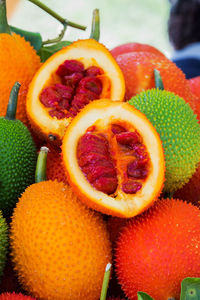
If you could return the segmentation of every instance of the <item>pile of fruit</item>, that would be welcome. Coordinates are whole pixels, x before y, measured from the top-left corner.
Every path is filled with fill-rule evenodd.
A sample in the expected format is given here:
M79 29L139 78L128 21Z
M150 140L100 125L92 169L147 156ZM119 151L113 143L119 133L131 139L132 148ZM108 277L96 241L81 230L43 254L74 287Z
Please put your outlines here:
M59 36L60 41L43 42L40 35L9 26L7 22L5 1L0 1L0 12L2 19L0 30L0 66L1 70L0 137L0 300L46 299L71 300L122 300L149 299L160 300L197 299L200 292L200 122L200 77L187 80L183 72L161 52L152 46L133 42L109 50L99 42L99 12L95 9L92 21L91 37L71 42L62 40L63 33ZM69 22L59 17L63 24L63 31L70 25L84 30L83 26ZM40 2L40 7L49 12L48 8ZM39 0L30 0L38 4Z

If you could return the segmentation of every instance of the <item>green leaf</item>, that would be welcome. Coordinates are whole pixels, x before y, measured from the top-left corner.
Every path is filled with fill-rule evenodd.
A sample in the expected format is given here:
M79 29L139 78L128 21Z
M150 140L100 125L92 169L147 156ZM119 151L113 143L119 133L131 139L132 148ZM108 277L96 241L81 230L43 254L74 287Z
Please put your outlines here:
M137 293L138 299L139 300L155 300L153 298L146 293L144 292L139 292Z
M44 46L40 48L39 52L38 50L38 54L40 57L42 62L44 62L53 54L62 49L62 48L67 46L71 44L73 42L67 41L61 41L53 45L44 47Z
M181 293L180 300L196 300L200 299L200 278L196 278L186 277L188 278L183 279L181 283Z
M42 38L40 34L41 33L26 31L16 27L10 26L11 31L16 33L17 34L18 34L25 38L26 41L30 42L30 43L34 48L37 52L41 47L42 45Z

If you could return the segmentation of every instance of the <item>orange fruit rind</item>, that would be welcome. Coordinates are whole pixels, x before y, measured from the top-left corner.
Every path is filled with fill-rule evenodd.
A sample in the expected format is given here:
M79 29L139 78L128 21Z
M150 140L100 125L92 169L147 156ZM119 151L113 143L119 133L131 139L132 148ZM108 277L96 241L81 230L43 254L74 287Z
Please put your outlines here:
M165 168L164 154L161 140L157 132L146 116L125 102L114 101L110 101L106 99L100 99L93 102L84 107L80 113L72 120L65 133L62 145L62 153L64 166L68 180L78 197L90 207L98 211L115 216L129 218L134 216L140 213L152 204L158 197L163 187ZM148 175L142 184L142 188L134 194L126 193L119 187L122 183L123 169L118 171L118 180L119 184L115 192L110 195L96 189L87 179L79 165L77 157L77 149L80 137L84 135L87 130L93 126L98 127L98 130L102 131L113 122L125 122L131 128L135 128L142 138L145 146L148 152L151 166L148 170ZM116 162L116 168L119 169L126 159L125 155L121 161Z

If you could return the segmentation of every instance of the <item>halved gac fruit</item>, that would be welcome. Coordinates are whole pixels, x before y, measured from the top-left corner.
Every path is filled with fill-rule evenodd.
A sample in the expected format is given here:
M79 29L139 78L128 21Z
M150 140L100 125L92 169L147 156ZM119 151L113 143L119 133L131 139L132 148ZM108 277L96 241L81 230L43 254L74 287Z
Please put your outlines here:
M158 197L163 187L165 167L163 147L159 136L157 132L146 116L129 104L125 102L106 100L108 99L101 99L92 102L83 108L79 113L72 121L68 127L63 138L62 148L63 164L70 184L79 198L90 207L100 212L120 217L129 218L134 216L140 213L152 204Z
M93 39L87 39L85 40L79 40L64 48L53 55L44 63L34 77L30 85L27 97L27 114L33 128L41 137L47 139L49 135L55 137L60 141L64 134L66 128L69 124L72 118L88 103L95 99L105 98L122 101L124 99L125 89L124 77L121 70L113 57L105 46Z

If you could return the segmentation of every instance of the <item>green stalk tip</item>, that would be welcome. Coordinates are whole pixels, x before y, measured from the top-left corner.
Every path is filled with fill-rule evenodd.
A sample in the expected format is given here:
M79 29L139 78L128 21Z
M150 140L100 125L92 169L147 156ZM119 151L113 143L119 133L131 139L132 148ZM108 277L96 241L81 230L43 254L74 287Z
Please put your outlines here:
M164 90L164 87L162 79L160 73L157 69L154 69L154 75L156 89L157 88L161 90Z
M5 118L9 120L15 120L16 116L17 104L18 99L18 95L21 84L19 82L15 82L14 86L12 88L9 99L8 103L7 110Z
M100 24L99 9L94 9L93 13L93 17L92 22L91 31L90 38L92 38L96 40L97 41L99 41L100 35Z
M108 263L106 266L104 275L102 287L101 292L100 300L106 300L107 293L109 282L111 270L111 265L112 267L111 263Z
M38 155L36 167L35 176L35 182L37 183L42 181L46 181L46 167L47 155L49 151L50 150L46 147L45 146L41 147Z

